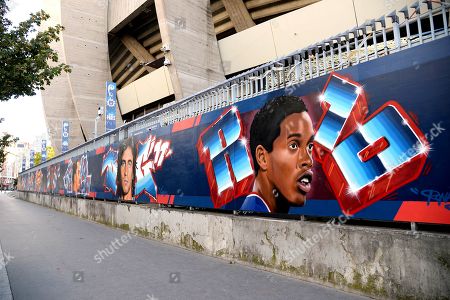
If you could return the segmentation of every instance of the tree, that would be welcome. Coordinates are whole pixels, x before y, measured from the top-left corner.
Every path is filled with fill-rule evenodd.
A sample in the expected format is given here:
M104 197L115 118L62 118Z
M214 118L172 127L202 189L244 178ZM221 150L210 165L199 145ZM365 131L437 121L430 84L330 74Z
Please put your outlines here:
M70 72L71 70L69 66L63 63L57 64L58 60L58 54L50 46L51 42L59 41L59 34L64 28L59 24L53 27L49 27L44 31L38 32L34 37L30 37L42 23L51 17L42 10L34 14L31 14L28 20L22 22L17 26L13 26L10 20L6 18L6 14L9 10L5 0L0 0L0 101L6 101L13 97L15 98L26 95L30 96L35 95L35 90L39 89L43 90L45 85L49 85L51 80L56 76L60 75L62 71ZM48 62L54 62L51 67Z
M18 138L14 138L9 134L5 133L0 139L0 172L4 171L3 170L3 165L6 160L7 152L6 153L6 148L10 146L10 145L18 140Z

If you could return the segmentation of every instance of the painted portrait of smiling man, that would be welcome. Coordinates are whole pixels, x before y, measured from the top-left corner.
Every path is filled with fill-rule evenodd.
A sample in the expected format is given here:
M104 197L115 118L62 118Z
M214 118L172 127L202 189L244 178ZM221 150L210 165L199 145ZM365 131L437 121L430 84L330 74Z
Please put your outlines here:
M136 172L135 164L136 160L136 152L133 146L133 142L131 138L126 140L120 145L118 157L117 187L117 195L119 200L129 201L133 200Z
M306 200L306 195L310 191L313 176L312 169L313 164L312 153L314 134L313 124L303 100L294 96L279 96L268 101L255 116L250 129L250 147L255 169L255 179L252 191L246 198L240 210L276 213L288 213L290 206L303 206Z

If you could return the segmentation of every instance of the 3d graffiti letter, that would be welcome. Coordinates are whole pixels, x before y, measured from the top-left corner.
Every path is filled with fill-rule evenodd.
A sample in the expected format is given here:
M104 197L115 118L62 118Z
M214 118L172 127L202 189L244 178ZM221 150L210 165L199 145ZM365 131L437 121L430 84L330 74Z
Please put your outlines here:
M315 138L315 152L317 161L322 162L325 155L330 153L337 143L339 143L343 136L355 129L357 124L362 122L368 110L364 92L360 85L336 74L332 74L326 84L323 92L319 98L324 113L318 123Z
M205 170L207 175L211 193L211 197L215 208L219 208L239 196L249 192L254 179L254 175L247 143L239 112L236 107L231 107L224 112L220 117L201 133L197 145L197 149L201 163L205 165Z
M164 160L172 154L172 150L170 148L170 141L156 140L156 136L150 135L147 139L138 143L136 180L135 191L136 198L143 194L145 194L151 202L157 202L157 186L153 177L153 173L157 170L162 167Z
M336 127L332 127L328 122L322 122L320 126L330 127L325 129L319 127L318 132L330 132L326 135L329 139L320 139L318 143L327 145L329 152L321 156L322 167L344 213L353 214L381 199L400 187L416 179L420 174L425 163L428 152L428 144L424 135L398 103L391 101L381 107L371 116L361 124L356 123L355 129L351 132L341 131L338 136L331 133ZM349 93L341 93L333 95L344 102L346 97L348 103L355 97ZM402 155L411 151L415 152L408 156ZM334 145L333 140L341 141ZM330 94L326 90L324 94Z

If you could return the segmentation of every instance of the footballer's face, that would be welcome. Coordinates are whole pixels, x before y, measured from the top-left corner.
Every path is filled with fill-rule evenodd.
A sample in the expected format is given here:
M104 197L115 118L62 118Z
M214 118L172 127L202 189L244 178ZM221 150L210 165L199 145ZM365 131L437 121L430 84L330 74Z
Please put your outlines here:
M280 135L273 141L273 149L269 154L269 163L267 169L267 175L269 180L289 205L295 206L299 206L303 205L306 199L306 194L311 190L312 174L311 168L313 164L312 153L314 134L313 124L307 112L291 114L280 123Z
M123 153L120 164L121 180L121 185L123 193L123 199L126 200L132 200L132 188L133 172L134 162L133 157L132 150L129 146Z

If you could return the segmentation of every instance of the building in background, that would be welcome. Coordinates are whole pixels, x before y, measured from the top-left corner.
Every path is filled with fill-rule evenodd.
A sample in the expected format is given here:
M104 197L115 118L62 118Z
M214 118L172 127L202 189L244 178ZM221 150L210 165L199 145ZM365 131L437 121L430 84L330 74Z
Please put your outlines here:
M413 2L409 0L390 1L380 0L321 0L153 0L44 0L44 10L51 14L51 20L46 25L62 24L65 28L60 41L53 46L59 52L61 61L71 66L73 71L58 77L42 94L47 125L51 142L58 155L61 151L61 129L63 121L70 121L70 149L94 137L94 130L98 107L105 106L105 81L114 81L117 85L118 108L116 117L117 126L160 108L170 102L180 100L243 72L305 47L336 34L362 25L366 20L383 15ZM104 133L104 117L98 125L99 135Z
M19 141L14 143L5 149L7 153L5 163L4 163L2 172L0 174L0 190L8 189L12 189L14 185L14 181L17 177L19 173L23 171L22 169L24 158L25 160L25 169L28 169L30 166L30 149L35 148L28 143L24 143Z

